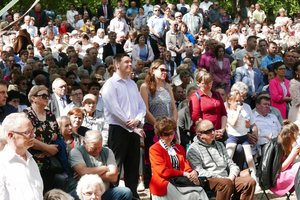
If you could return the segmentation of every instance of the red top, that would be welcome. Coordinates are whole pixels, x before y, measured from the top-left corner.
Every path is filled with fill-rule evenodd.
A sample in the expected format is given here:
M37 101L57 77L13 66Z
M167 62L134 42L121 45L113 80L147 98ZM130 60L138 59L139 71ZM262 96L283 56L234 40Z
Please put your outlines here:
M184 171L185 172L190 172L193 170L192 169L189 164L188 160L186 160L185 155L185 151L183 147L181 145L175 144L178 149L175 149L179 162L180 171L172 168L170 157L167 151L161 146L159 142L156 142L155 144L151 146L149 152L152 171L152 177L149 185L150 193L159 196L166 195L167 193L167 186L169 182L169 178L177 176L183 176Z
M204 93L199 89L198 88L198 92L201 97L201 103L199 100L195 92L190 98L190 102L189 106L190 108L191 120L194 122L190 129L192 132L196 132L195 129L195 122L200 118L209 120L213 123L216 130L221 129L221 117L223 116L227 116L227 113L222 99L220 94L218 93L219 98L216 96L217 92L211 91L212 93L212 97L210 97Z

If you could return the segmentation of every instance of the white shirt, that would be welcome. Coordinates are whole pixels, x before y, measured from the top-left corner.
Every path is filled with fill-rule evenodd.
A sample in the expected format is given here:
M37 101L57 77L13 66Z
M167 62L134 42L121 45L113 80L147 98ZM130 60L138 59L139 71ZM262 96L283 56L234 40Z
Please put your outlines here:
M273 138L277 137L277 133L279 133L281 129L281 125L276 116L275 115L270 113L266 116L265 117L256 112L254 114L255 119L255 123L257 126L260 133L259 137L264 136L270 136L272 132L272 138Z
M76 28L82 29L81 28L84 24L84 20L83 19L79 20L75 25L75 29Z
M127 79L123 79L115 72L112 77L108 79L101 89L102 98L105 106L104 111L105 117L108 123L109 124L118 125L132 133L133 129L126 128L126 122L131 119L138 119L140 122L146 114L146 107L144 102L138 90L137 86L134 81L132 81L128 76Z
M187 14L190 10L190 6L187 4L177 4L177 9L180 13L181 7L186 7L187 9Z
M56 94L54 93L59 106L59 112L61 117L63 112L64 114L64 107L62 106L62 102L61 97L60 97ZM67 107L67 105L68 105L66 96L63 97L64 101L63 99L65 107ZM56 118L58 117L60 116L56 116Z
M28 25L24 24L20 27L23 29L26 29L29 34L30 34L31 38L35 37L37 34L37 27L31 25L27 26Z
M26 153L27 161L26 161L14 152L10 146L6 145L3 150L0 154L0 199L11 200L43 200L43 182L37 164L32 157L32 156L27 150Z
M204 12L209 10L209 8L213 3L209 1L207 3L204 1L200 3L200 7L203 11Z

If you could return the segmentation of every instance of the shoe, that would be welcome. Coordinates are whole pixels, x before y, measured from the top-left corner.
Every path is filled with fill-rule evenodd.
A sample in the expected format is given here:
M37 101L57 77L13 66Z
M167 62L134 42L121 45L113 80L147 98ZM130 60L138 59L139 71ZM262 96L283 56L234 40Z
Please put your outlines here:
M125 187L125 183L124 180L119 180L119 184L118 187Z
M141 192L145 190L144 181L139 181L139 183L137 189L138 192Z

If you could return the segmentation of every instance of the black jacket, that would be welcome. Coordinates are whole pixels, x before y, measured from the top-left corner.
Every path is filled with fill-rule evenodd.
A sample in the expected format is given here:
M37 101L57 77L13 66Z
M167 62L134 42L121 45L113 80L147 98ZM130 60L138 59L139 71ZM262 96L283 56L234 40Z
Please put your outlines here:
M282 147L277 138L274 138L266 144L265 144L263 149L262 151L262 155L259 167L257 174L260 180L260 184L262 188L266 190L274 187L276 183L279 174L281 170L284 152Z
M114 56L113 50L111 44L110 43L106 44L103 48L103 59L101 60L105 61L105 58L108 56ZM123 46L120 44L116 43L116 54L124 53L125 52Z

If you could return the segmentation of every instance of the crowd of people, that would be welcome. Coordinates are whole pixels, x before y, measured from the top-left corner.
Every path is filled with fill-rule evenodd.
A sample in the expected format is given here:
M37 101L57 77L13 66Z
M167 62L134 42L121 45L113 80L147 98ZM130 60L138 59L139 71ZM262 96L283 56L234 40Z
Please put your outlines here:
M102 0L97 10L91 10L85 2L79 9L73 3L65 13L61 7L56 14L48 3L43 11L41 4L37 4L23 17L25 6L19 12L9 8L0 19L0 120L3 129L0 139L0 199L39 199L59 196L64 199L117 199L122 200L139 199L138 193L149 186L152 200L173 199L208 199L206 191L212 191L218 199L253 199L254 193L264 188L280 196L293 191L299 166L300 143L298 139L300 120L300 9L293 17L283 8L276 12L271 8L265 13L263 5L251 4L248 0L241 2L236 13L228 15L218 2L194 0L190 6L182 0L177 4L168 4L162 0L159 5L151 5L149 0L142 7L136 7L136 1L131 1L128 8L123 0L118 0L115 9L106 0ZM179 177L193 184L180 189L171 180ZM260 164L269 159L277 168L270 172ZM271 182L264 186L264 176L272 173ZM268 151L271 147L279 150L273 159Z

